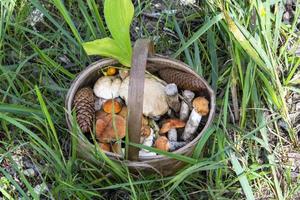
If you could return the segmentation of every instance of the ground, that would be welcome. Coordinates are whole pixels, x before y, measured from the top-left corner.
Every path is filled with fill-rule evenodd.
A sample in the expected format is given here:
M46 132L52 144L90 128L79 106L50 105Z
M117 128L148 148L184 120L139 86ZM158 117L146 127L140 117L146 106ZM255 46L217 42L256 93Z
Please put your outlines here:
M134 1L135 15L131 30L132 42L139 38L151 38L154 42L157 53L183 61L206 79L216 92L217 108L214 122L199 142L191 163L171 177L162 177L155 175L137 176L129 173L124 166L111 165L101 156L97 158L106 161L104 165L99 166L77 157L74 139L76 135L68 133L65 118L64 99L70 85L79 72L94 61L99 60L99 56L87 56L81 46L82 42L89 41L109 35L103 17L103 2L99 0L1 0L0 5L0 139L0 191L4 199L16 199L20 197L27 199L200 199L300 199L299 188L300 159L299 144L300 96L299 81L300 73L298 67L300 63L299 47L300 9L299 2L293 0L283 1L197 1L183 6L182 1Z

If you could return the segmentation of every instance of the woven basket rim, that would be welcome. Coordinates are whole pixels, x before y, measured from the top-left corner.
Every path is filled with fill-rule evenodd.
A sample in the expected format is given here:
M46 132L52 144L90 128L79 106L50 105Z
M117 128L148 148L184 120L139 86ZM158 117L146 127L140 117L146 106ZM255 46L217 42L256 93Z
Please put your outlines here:
M186 64L181 61L171 58L157 54L153 56L148 58L147 62L165 64L163 65L168 65L172 68L174 68L193 74L197 78L201 80L205 85L210 97L210 111L205 125L195 138L186 145L172 152L176 154L183 154L187 152L196 145L196 144L200 139L205 131L209 128L213 120L215 112L215 93L206 81L205 79L204 79L195 72ZM105 58L99 60L92 63L79 73L73 81L68 91L66 96L65 103L66 113L65 111L66 120L69 131L73 130L71 124L72 114L71 116L73 97L74 99L75 94L79 88L79 83L84 80L92 73L106 66L118 64L119 62L113 59L109 58ZM132 161L126 160L118 154L104 151L107 156L120 160L123 160L127 162L135 163L146 162L150 163L158 160L173 159L164 155L160 155L145 157L139 157L139 161ZM89 148L92 148L94 145L87 140Z

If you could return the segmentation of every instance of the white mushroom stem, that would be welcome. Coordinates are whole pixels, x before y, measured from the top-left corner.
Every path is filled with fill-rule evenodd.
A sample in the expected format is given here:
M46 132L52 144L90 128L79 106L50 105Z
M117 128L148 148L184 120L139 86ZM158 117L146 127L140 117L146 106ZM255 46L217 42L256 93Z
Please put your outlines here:
M151 131L151 132L149 136L145 138L144 139L143 144L142 142L143 145L151 147L153 145L154 139L154 132L152 128ZM144 149L143 148L144 151L149 152L148 150Z
M168 132L168 137L169 141L177 141L177 131L174 127L172 130L171 128Z
M182 139L185 141L186 141L190 140L193 135L196 131L202 118L202 116L198 113L197 113L195 109L193 109L187 122L183 133L182 135Z
M178 95L178 90L176 84L172 83L165 86L165 91L167 98L167 102L170 108L174 110L176 113L180 111L180 103Z
M186 121L188 119L190 112L190 110L188 104L184 101L182 101L180 111L180 119L184 121ZM191 102L195 96L195 93L191 92L193 91L188 90L184 90L183 93L183 97L189 102Z
M149 157L154 156L157 154L154 152L150 152L143 149L144 150L140 150L139 153L139 157Z
M174 151L186 145L188 143L184 142L170 141L169 142L169 151Z

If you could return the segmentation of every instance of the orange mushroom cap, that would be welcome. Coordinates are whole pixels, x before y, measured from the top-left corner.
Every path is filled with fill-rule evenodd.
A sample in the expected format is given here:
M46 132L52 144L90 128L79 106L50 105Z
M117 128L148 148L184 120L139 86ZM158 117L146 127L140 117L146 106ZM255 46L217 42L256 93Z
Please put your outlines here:
M162 126L159 132L161 134L167 133L170 129L177 128L182 128L184 127L186 123L183 121L179 119L170 119L166 121Z
M161 136L155 141L155 145L154 145L157 149L165 151L169 151L170 146L169 143L169 139L168 141L167 137L163 136Z
M106 74L108 76L112 76L116 74L117 73L117 69L113 66L111 66L107 69Z
M107 113L119 113L121 111L122 107L121 103L116 100L110 99L106 101L103 105L103 110Z
M197 113L198 113L203 116L207 115L209 112L209 102L206 98L202 97L198 97L193 100L193 107Z
M114 141L118 139L123 139L121 138L125 137L126 131L126 122L124 118L118 115L114 115L114 116L110 114L109 116L102 119L97 119L96 124L96 139L97 137L98 141L108 143L112 141Z

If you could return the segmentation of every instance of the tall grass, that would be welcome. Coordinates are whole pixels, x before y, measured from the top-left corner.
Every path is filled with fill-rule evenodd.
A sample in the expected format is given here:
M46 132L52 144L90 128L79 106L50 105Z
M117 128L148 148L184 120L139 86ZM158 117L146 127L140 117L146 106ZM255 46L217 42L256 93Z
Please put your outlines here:
M86 56L81 46L81 42L104 37L108 35L102 16L102 2L92 0L84 1L80 0L70 1L9 0L0 2L0 119L1 123L0 134L4 133L4 138L1 142L0 160L9 159L11 147L18 141L31 151L33 156L43 161L41 174L51 193L44 193L49 199L106 199L120 191L130 195L132 199L227 199L254 199L261 198L292 199L299 189L297 181L292 181L290 171L283 171L279 156L286 146L293 148L298 144L298 137L290 118L286 95L291 92L298 92L299 74L298 68L300 61L293 53L299 41L295 33L297 17L289 26L281 22L285 4L281 1L202 1L198 6L181 8L173 1L165 1L166 9L176 9L180 16L164 12L152 24L154 31L148 31L147 18L143 15L151 5L151 1L137 1L135 23L139 25L141 31L136 34L157 38L157 52L164 53L170 50L173 57L184 61L205 78L213 87L217 96L217 113L213 126L208 129L196 146L192 157L180 156L170 153L161 152L152 148L148 149L183 161L188 164L172 176L146 175L136 176L130 173L125 166L119 165L110 160L95 146L91 155L96 163L89 163L77 156L77 141L79 134L76 125L71 133L67 129L64 117L64 96L76 74L95 59ZM26 187L22 189L4 168L0 167L0 175L5 176L23 198L39 198L32 189L34 187L27 178L19 173ZM30 26L28 15L37 8L44 16L44 20L37 23L35 27ZM280 128L278 124L279 120L283 120L287 127L286 131ZM3 195L9 198L14 198L9 192L0 189ZM294 16L300 16L300 10L298 6ZM166 27L173 35L166 33ZM291 40L295 46L290 47Z

